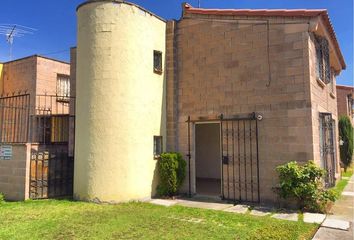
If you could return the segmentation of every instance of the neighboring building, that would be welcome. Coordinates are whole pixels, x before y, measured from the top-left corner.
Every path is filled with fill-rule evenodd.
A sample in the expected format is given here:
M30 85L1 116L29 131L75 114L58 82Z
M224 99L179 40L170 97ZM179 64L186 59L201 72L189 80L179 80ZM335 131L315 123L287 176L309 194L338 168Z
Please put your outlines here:
M2 64L0 83L0 145L1 149L0 158L0 192L4 193L8 200L22 200L30 197L35 198L55 195L49 190L43 188L54 183L59 187L58 182L63 180L62 175L58 176L58 171L53 164L59 156L66 165L57 164L70 174L70 169L66 159L73 155L73 125L74 121L72 117L74 109L69 113L70 95L70 63L35 55L7 62ZM49 179L47 174L55 171ZM70 138L72 143L68 149Z
M3 63L3 72L1 80L2 94L7 94L16 93L20 91L35 95L43 94L52 95L67 95L70 88L70 64L65 62L37 55L31 56Z
M350 119L353 125L354 125L354 99L353 101L354 88L353 86L349 86L337 85L336 88L337 96L337 100L338 116L348 116Z
M220 195L225 199L275 204L278 200L274 189L279 181L275 169L278 165L295 160L301 163L312 160L327 170L326 185L332 187L340 174L338 150L336 87L335 78L346 66L326 10L283 10L199 9L184 3L181 20L166 21L135 4L116 0L86 1L77 8L78 22L78 40L76 64L72 64L72 75L76 70L77 94L74 194L75 199L110 202L146 199L154 195L157 182L156 176L156 156L162 151L178 151L185 155L189 165L183 192L193 194Z

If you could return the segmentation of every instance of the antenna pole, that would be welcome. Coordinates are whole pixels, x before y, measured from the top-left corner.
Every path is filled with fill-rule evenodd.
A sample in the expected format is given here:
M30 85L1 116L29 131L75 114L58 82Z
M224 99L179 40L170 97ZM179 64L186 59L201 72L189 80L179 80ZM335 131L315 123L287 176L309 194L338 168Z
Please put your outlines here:
M198 8L202 7L200 5L200 0L198 0Z
M11 62L12 58L13 42L14 37L13 35L16 28L16 26L15 24L11 31L8 35L7 38L8 43L9 41L10 47L10 54L9 59Z
M12 60L13 54L13 47L14 39L19 37L23 37L25 35L29 34L33 34L34 31L36 31L36 29L20 25L16 24L1 24L0 22L0 35L4 35L6 38L6 40L9 45L9 56L10 60Z
M13 50L12 52L13 48L13 45L14 44L10 43L10 48L9 52L10 50L9 57L9 61L12 61L12 57L13 53L12 55Z

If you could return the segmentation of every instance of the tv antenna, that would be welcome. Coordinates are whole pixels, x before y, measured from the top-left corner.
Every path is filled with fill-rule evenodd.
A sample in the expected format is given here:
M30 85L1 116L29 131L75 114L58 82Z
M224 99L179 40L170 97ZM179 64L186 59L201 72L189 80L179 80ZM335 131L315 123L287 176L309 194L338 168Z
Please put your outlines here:
M201 6L200 3L201 5L201 0L198 0L198 8L202 7Z
M0 35L4 35L6 38L7 43L10 45L9 54L9 60L12 60L12 55L14 39L17 38L22 37L28 34L33 34L36 29L28 27L22 25L14 24L0 24Z

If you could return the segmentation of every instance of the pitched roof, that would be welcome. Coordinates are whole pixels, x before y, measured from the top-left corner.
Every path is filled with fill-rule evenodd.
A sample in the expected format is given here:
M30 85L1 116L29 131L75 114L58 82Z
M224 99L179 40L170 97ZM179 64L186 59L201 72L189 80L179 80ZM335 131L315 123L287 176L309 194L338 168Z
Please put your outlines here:
M345 61L340 49L338 41L332 24L326 9L213 9L193 8L190 4L186 3L184 5L184 12L187 13L206 15L221 15L244 16L255 16L282 17L321 17L325 26L327 29L333 43L340 62L342 66L342 70L346 68Z

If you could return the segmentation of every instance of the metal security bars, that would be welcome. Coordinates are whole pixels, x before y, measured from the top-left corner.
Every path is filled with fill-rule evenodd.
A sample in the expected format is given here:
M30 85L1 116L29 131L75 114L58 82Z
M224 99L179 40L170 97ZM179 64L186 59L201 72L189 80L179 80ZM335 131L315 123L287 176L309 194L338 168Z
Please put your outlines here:
M31 155L30 166L30 199L41 199L65 196L71 196L73 191L73 168L74 162L72 157L68 157L67 149L63 148L59 149L53 148L48 151L32 151Z
M75 116L75 98L67 96L49 95L44 94L35 96L35 106L33 114L30 115L30 133L29 140L32 146L31 157L30 190L30 198L35 199L52 198L72 195L73 182L74 160L73 154L74 148Z
M49 144L67 144L69 141L69 135L70 131L73 131L72 127L74 122L74 104L75 99L73 97L53 95L37 95L36 98L35 114L30 115L30 142L34 143ZM67 101L62 101L63 97L67 98Z
M234 203L239 202L260 202L259 175L258 141L258 125L256 115L257 114L253 113L246 116L242 116L228 119L221 115L221 141L222 163L222 198L224 199L233 200Z
M335 122L332 118L332 115L329 113L320 113L319 119L320 147L321 167L326 170L325 181L325 187L333 187L335 184L335 172L336 168L335 164L336 162L335 155L334 135L335 137Z
M221 166L221 198L227 200L231 200L235 203L240 202L246 202L259 203L260 201L259 165L258 142L258 122L256 113L250 113L252 114L240 115L227 118L222 114L216 119L204 119L192 120L189 116L187 121L188 125L188 153L187 153L189 168L189 192L191 195L191 142L191 133L192 123L209 122L220 122L221 156L220 162Z
M23 94L19 93L10 95L0 96L0 143L26 143L28 139L28 132L30 108L30 94Z

